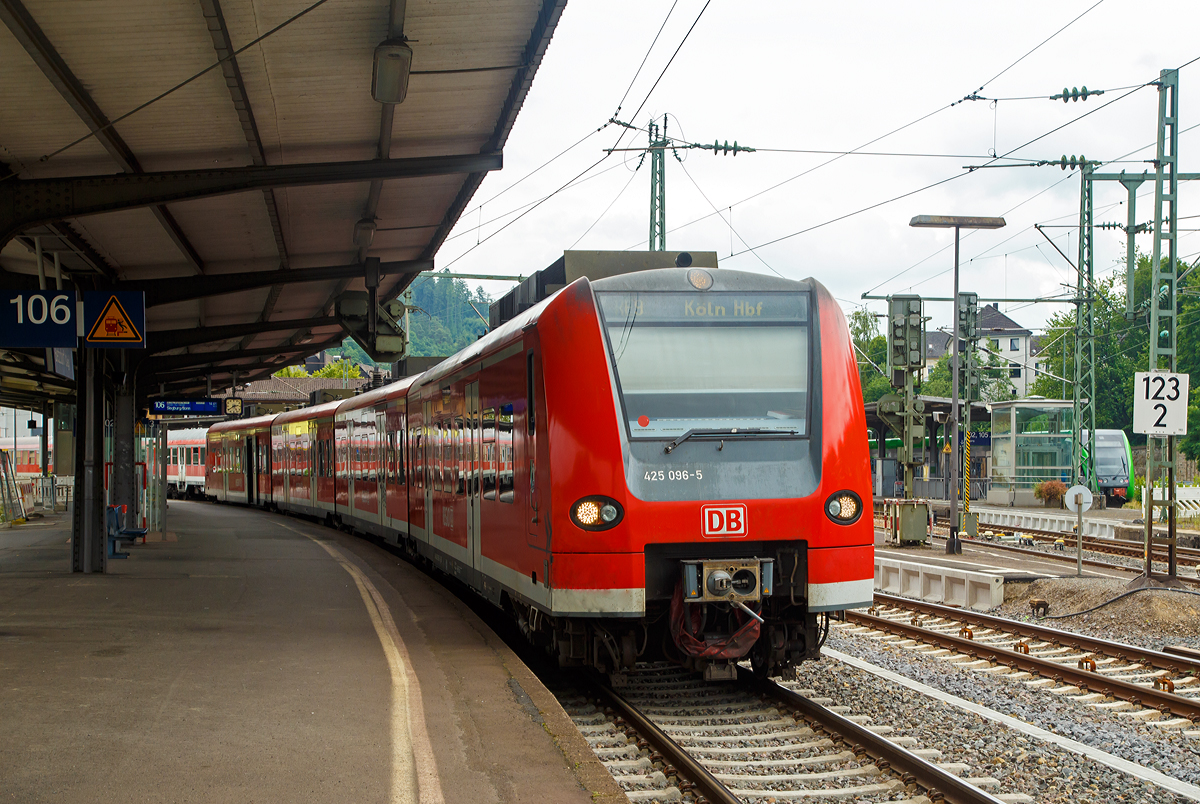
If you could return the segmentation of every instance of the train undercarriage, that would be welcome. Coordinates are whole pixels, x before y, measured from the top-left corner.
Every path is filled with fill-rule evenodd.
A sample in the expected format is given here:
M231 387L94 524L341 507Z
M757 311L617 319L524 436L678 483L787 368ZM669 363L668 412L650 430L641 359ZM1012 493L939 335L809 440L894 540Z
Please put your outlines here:
M828 629L828 617L809 611L802 593L806 577L792 572L776 595L775 569L777 561L789 571L802 566L802 547L773 551L770 558L724 558L671 560L647 550L647 604L644 618L554 617L529 604L505 597L505 606L529 640L557 659L561 666L588 666L617 680L638 661L669 661L702 674L708 680L736 680L738 663L748 659L756 676L787 676L803 661L818 658ZM675 587L665 587L664 560L674 565Z

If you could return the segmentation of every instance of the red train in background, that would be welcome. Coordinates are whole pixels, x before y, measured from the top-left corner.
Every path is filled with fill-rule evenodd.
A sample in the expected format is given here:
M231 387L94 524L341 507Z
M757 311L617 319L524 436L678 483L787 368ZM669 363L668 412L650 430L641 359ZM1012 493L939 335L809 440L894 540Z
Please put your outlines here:
M866 432L856 361L842 311L822 285L732 271L678 268L576 281L429 371L354 398L268 417L224 422L207 432L206 492L214 498L315 516L393 543L462 581L516 618L528 636L567 664L587 664L615 674L642 658L668 657L714 678L731 678L744 657L761 673L780 672L819 654L830 612L870 605L873 593L873 524L862 508L871 495Z

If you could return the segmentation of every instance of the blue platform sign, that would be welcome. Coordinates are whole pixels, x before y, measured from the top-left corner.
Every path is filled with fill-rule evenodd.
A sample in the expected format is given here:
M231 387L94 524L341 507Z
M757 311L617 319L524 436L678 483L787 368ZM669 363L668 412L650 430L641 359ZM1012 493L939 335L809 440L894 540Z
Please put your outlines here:
M140 291L84 291L84 346L96 348L145 348L145 304L144 293Z
M0 291L3 297L0 301L0 347L29 347L72 348L77 345L77 316L76 295L74 291L49 290L32 291Z
M208 398L198 398L196 399L157 399L151 401L150 413L157 414L192 415L221 414L221 400Z

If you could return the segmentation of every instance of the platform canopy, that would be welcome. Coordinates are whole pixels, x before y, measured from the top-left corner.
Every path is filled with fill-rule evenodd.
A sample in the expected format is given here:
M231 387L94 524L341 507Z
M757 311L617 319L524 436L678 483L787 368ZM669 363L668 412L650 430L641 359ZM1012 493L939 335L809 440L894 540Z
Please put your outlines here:
M552 35L566 0L88 0L0 0L0 289L38 288L35 252L40 242L50 289L55 287L54 256L58 256L66 288L145 290L147 309L147 350L131 358L140 396L202 392L209 376L215 387L261 378L345 338L333 314L332 299L346 289L360 289L378 259L379 299L394 298L432 260L487 172L501 168L503 148ZM46 372L42 349L0 351L0 404L24 404L55 394L69 395L74 384ZM405 47L411 50L411 69L403 102L382 103L374 96L388 92Z

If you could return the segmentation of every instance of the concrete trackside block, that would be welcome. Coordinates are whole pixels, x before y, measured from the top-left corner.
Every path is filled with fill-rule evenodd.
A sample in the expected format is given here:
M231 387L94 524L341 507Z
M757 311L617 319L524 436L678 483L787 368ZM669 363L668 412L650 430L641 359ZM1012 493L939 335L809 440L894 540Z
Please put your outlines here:
M1065 513L1046 513L1017 509L1000 509L975 506L972 513L978 513L980 526L995 525L1023 529L1052 531L1062 533L1073 533L1076 525L1076 516ZM1123 524L1120 520L1105 519L1100 517L1090 517L1086 511L1084 517L1084 535L1105 538L1115 538L1115 525Z
M999 575L945 568L936 566L884 558L875 556L875 588L882 592L916 598L929 602L985 611L1000 606L1004 599L1004 578Z

